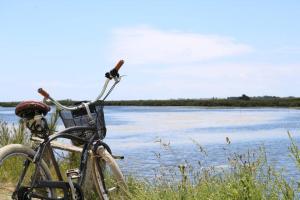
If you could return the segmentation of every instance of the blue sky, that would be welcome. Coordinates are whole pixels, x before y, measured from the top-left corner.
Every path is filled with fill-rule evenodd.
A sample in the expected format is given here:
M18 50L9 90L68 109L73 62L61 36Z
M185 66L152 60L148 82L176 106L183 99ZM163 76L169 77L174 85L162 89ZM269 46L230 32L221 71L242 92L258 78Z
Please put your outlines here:
M200 98L238 96L244 93L253 96L265 95L288 96L300 96L300 38L300 28L299 24L300 14L300 1L294 1L177 1L132 1L0 1L0 101L39 99L36 89L42 87L49 91L52 96L59 99L92 99L96 97L104 79L104 73L111 68L120 58L126 61L121 73L127 75L111 96L110 99L158 99L181 98Z

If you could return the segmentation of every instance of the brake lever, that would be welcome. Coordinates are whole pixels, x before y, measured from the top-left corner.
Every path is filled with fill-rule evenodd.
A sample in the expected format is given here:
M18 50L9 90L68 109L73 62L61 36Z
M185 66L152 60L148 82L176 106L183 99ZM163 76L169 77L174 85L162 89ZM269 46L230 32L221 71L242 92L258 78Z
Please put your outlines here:
M118 75L120 76L116 77L113 78L116 83L119 83L123 77L128 76L126 75Z

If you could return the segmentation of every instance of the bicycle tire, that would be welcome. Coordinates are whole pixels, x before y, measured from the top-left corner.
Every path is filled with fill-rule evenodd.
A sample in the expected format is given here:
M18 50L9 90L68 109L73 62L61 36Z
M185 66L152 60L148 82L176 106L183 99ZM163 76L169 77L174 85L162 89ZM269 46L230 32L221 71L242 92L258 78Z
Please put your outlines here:
M33 158L36 153L34 150L24 145L20 144L10 144L0 148L0 168L5 166L4 165L5 161L9 158L11 158L15 156L17 159L17 156L22 156L27 160L28 160L34 165L36 164L32 163L32 161ZM43 159L41 163L41 168L44 180L52 180L50 171L47 165ZM55 198L55 192L53 189L49 189L48 192L48 197ZM1 192L0 195L1 199L3 199L6 197L2 196L1 198ZM15 185L16 186L11 186L13 189L17 186ZM8 196L8 194L2 194L4 195ZM14 166L16 170L16 168L18 167ZM3 186L2 190L4 188ZM1 173L1 168L0 171Z
M127 188L125 180L123 175L117 163L110 153L105 149L104 150L101 156L94 155L92 159L92 171L95 184L97 192L101 200L118 199L125 199L126 197L126 192ZM112 186L119 191L109 191L113 189ZM109 168L111 170L109 175L106 170ZM114 182L109 184L108 182L112 182L112 178ZM114 176L112 177L107 177L109 176ZM110 188L107 187L110 186ZM115 194L110 194L113 193Z

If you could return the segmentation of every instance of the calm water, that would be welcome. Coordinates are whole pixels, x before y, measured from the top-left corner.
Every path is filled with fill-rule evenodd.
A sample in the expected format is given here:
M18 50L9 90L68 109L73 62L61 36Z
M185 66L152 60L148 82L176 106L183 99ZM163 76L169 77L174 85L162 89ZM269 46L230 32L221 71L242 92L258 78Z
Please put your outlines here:
M295 109L251 108L244 109L238 108L223 109L217 108L189 107L106 107L105 110L108 133L105 142L109 144L116 155L125 155L125 160L120 162L121 167L125 173L143 177L153 177L157 169L162 166L166 167L176 165L187 162L196 166L199 160L203 166L207 166L226 167L229 154L233 152L244 153L249 149L257 149L261 146L265 147L270 162L274 163L279 168L284 168L285 172L288 177L300 178L293 160L289 156L288 148L289 144L287 131L290 131L295 139L300 143L300 110ZM4 108L0 107L0 119L12 124L17 123L18 119L14 114L14 108ZM195 143L200 144L207 151L207 157L199 152L199 148ZM226 137L230 138L231 144L226 145ZM170 148L165 148L163 144L170 144Z

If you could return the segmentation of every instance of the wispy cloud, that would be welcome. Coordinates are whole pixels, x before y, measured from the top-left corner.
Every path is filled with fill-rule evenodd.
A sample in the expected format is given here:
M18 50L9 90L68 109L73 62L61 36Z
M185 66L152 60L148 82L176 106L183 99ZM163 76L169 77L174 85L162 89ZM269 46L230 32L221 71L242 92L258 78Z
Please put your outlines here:
M252 96L270 95L285 96L297 96L297 91L295 92L294 88L300 88L300 83L297 77L300 72L299 64L284 64L278 65L254 62L250 63L244 62L239 63L229 62L224 63L204 63L200 66L197 64L177 66L163 67L146 71L140 70L139 75L144 78L136 81L130 77L123 82L122 89L118 90L118 95L124 96L128 99L137 99L141 98L148 99L162 98L166 99L173 98L200 98L237 96L242 94L246 94ZM135 91L129 93L127 91Z
M300 46L291 46L285 45L287 46L283 46L274 50L274 53L287 54L300 54Z
M148 27L135 27L131 28L120 28L113 31L111 51L112 56L118 58L122 57L128 60L132 63L139 64L146 64L157 63L161 64L178 63L187 63L201 61L211 60L230 56L234 56L251 52L254 49L249 45L238 42L231 38L223 36L184 32L180 31L168 31L156 29Z

